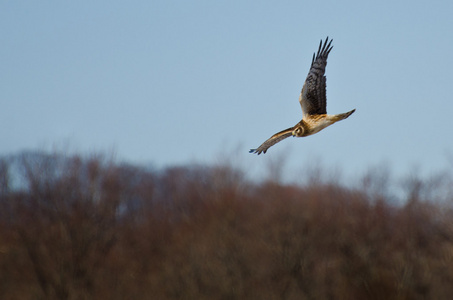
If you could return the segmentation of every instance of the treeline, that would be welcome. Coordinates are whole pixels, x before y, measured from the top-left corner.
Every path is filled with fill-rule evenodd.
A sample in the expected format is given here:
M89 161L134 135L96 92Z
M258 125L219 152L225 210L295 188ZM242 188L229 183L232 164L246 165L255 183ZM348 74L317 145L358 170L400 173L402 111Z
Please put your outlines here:
M249 182L241 171L227 166L197 166L175 167L154 171L139 167L114 163L101 156L87 157L56 155L24 155L13 164L5 159L0 162L0 299L451 299L453 292L453 218L452 201L436 202L426 196L433 194L420 187L437 188L435 184L412 179L404 204L396 205L381 192L367 189L372 179L368 178L360 189L315 180L305 185L288 185L270 180L262 183Z

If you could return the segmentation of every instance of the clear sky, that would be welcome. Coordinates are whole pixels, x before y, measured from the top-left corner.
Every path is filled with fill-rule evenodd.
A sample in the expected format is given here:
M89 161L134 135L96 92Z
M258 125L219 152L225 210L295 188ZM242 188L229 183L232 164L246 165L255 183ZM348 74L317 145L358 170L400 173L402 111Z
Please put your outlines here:
M11 1L0 1L0 154L8 154L27 149L44 149L67 144L82 152L114 150L120 160L164 166L195 162L210 163L225 159L252 172L259 172L271 163L286 157L286 164L296 173L321 161L324 166L337 168L348 174L360 173L370 167L385 164L395 171L404 173L415 166L429 172L453 166L453 32L453 1L178 1ZM328 113L341 113L356 108L356 112L349 118L307 138L289 138L271 148L265 155L256 156L248 153L249 148L255 148L274 133L294 125L302 118L298 97L320 39L328 36L334 39L326 70Z

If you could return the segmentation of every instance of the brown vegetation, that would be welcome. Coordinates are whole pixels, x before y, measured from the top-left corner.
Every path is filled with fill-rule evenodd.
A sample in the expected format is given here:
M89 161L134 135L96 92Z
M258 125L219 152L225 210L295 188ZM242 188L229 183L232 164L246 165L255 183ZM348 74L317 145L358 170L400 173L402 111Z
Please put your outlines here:
M363 188L355 189L333 184L311 182L305 186L286 185L271 181L258 184L247 181L241 172L227 166L219 167L194 166L169 168L158 173L133 166L114 164L101 157L88 158L52 156L23 157L20 162L24 187L12 188L8 162L0 161L0 299L449 299L453 292L453 211L448 203L433 202L423 197L422 180L407 181L408 196L404 205L393 205L384 194L372 193L367 189L371 179L367 177Z

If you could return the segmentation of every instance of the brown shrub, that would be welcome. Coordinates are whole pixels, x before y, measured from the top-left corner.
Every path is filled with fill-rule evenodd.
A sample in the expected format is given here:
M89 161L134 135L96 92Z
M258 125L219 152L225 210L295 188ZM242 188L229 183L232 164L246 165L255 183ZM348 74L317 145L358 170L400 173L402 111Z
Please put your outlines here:
M259 184L248 182L240 171L224 166L209 167L199 166L177 167L155 172L128 165L117 165L100 157L84 158L53 155L35 158L25 157L21 163L26 185L21 189L9 188L8 164L0 164L1 193L0 236L0 298L7 299L328 299L446 299L453 294L453 236L452 209L448 205L422 200L411 192L405 205L393 205L384 194L377 196L366 189L352 189L335 184L312 181L306 186L287 185L272 180Z

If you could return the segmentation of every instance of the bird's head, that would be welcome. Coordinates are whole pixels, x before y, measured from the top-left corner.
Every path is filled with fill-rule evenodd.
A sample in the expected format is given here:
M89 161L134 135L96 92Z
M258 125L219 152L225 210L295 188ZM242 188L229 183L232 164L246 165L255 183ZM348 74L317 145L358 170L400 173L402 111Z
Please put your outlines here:
M304 130L302 126L298 126L292 131L292 135L296 137L302 137L303 133L304 135Z

